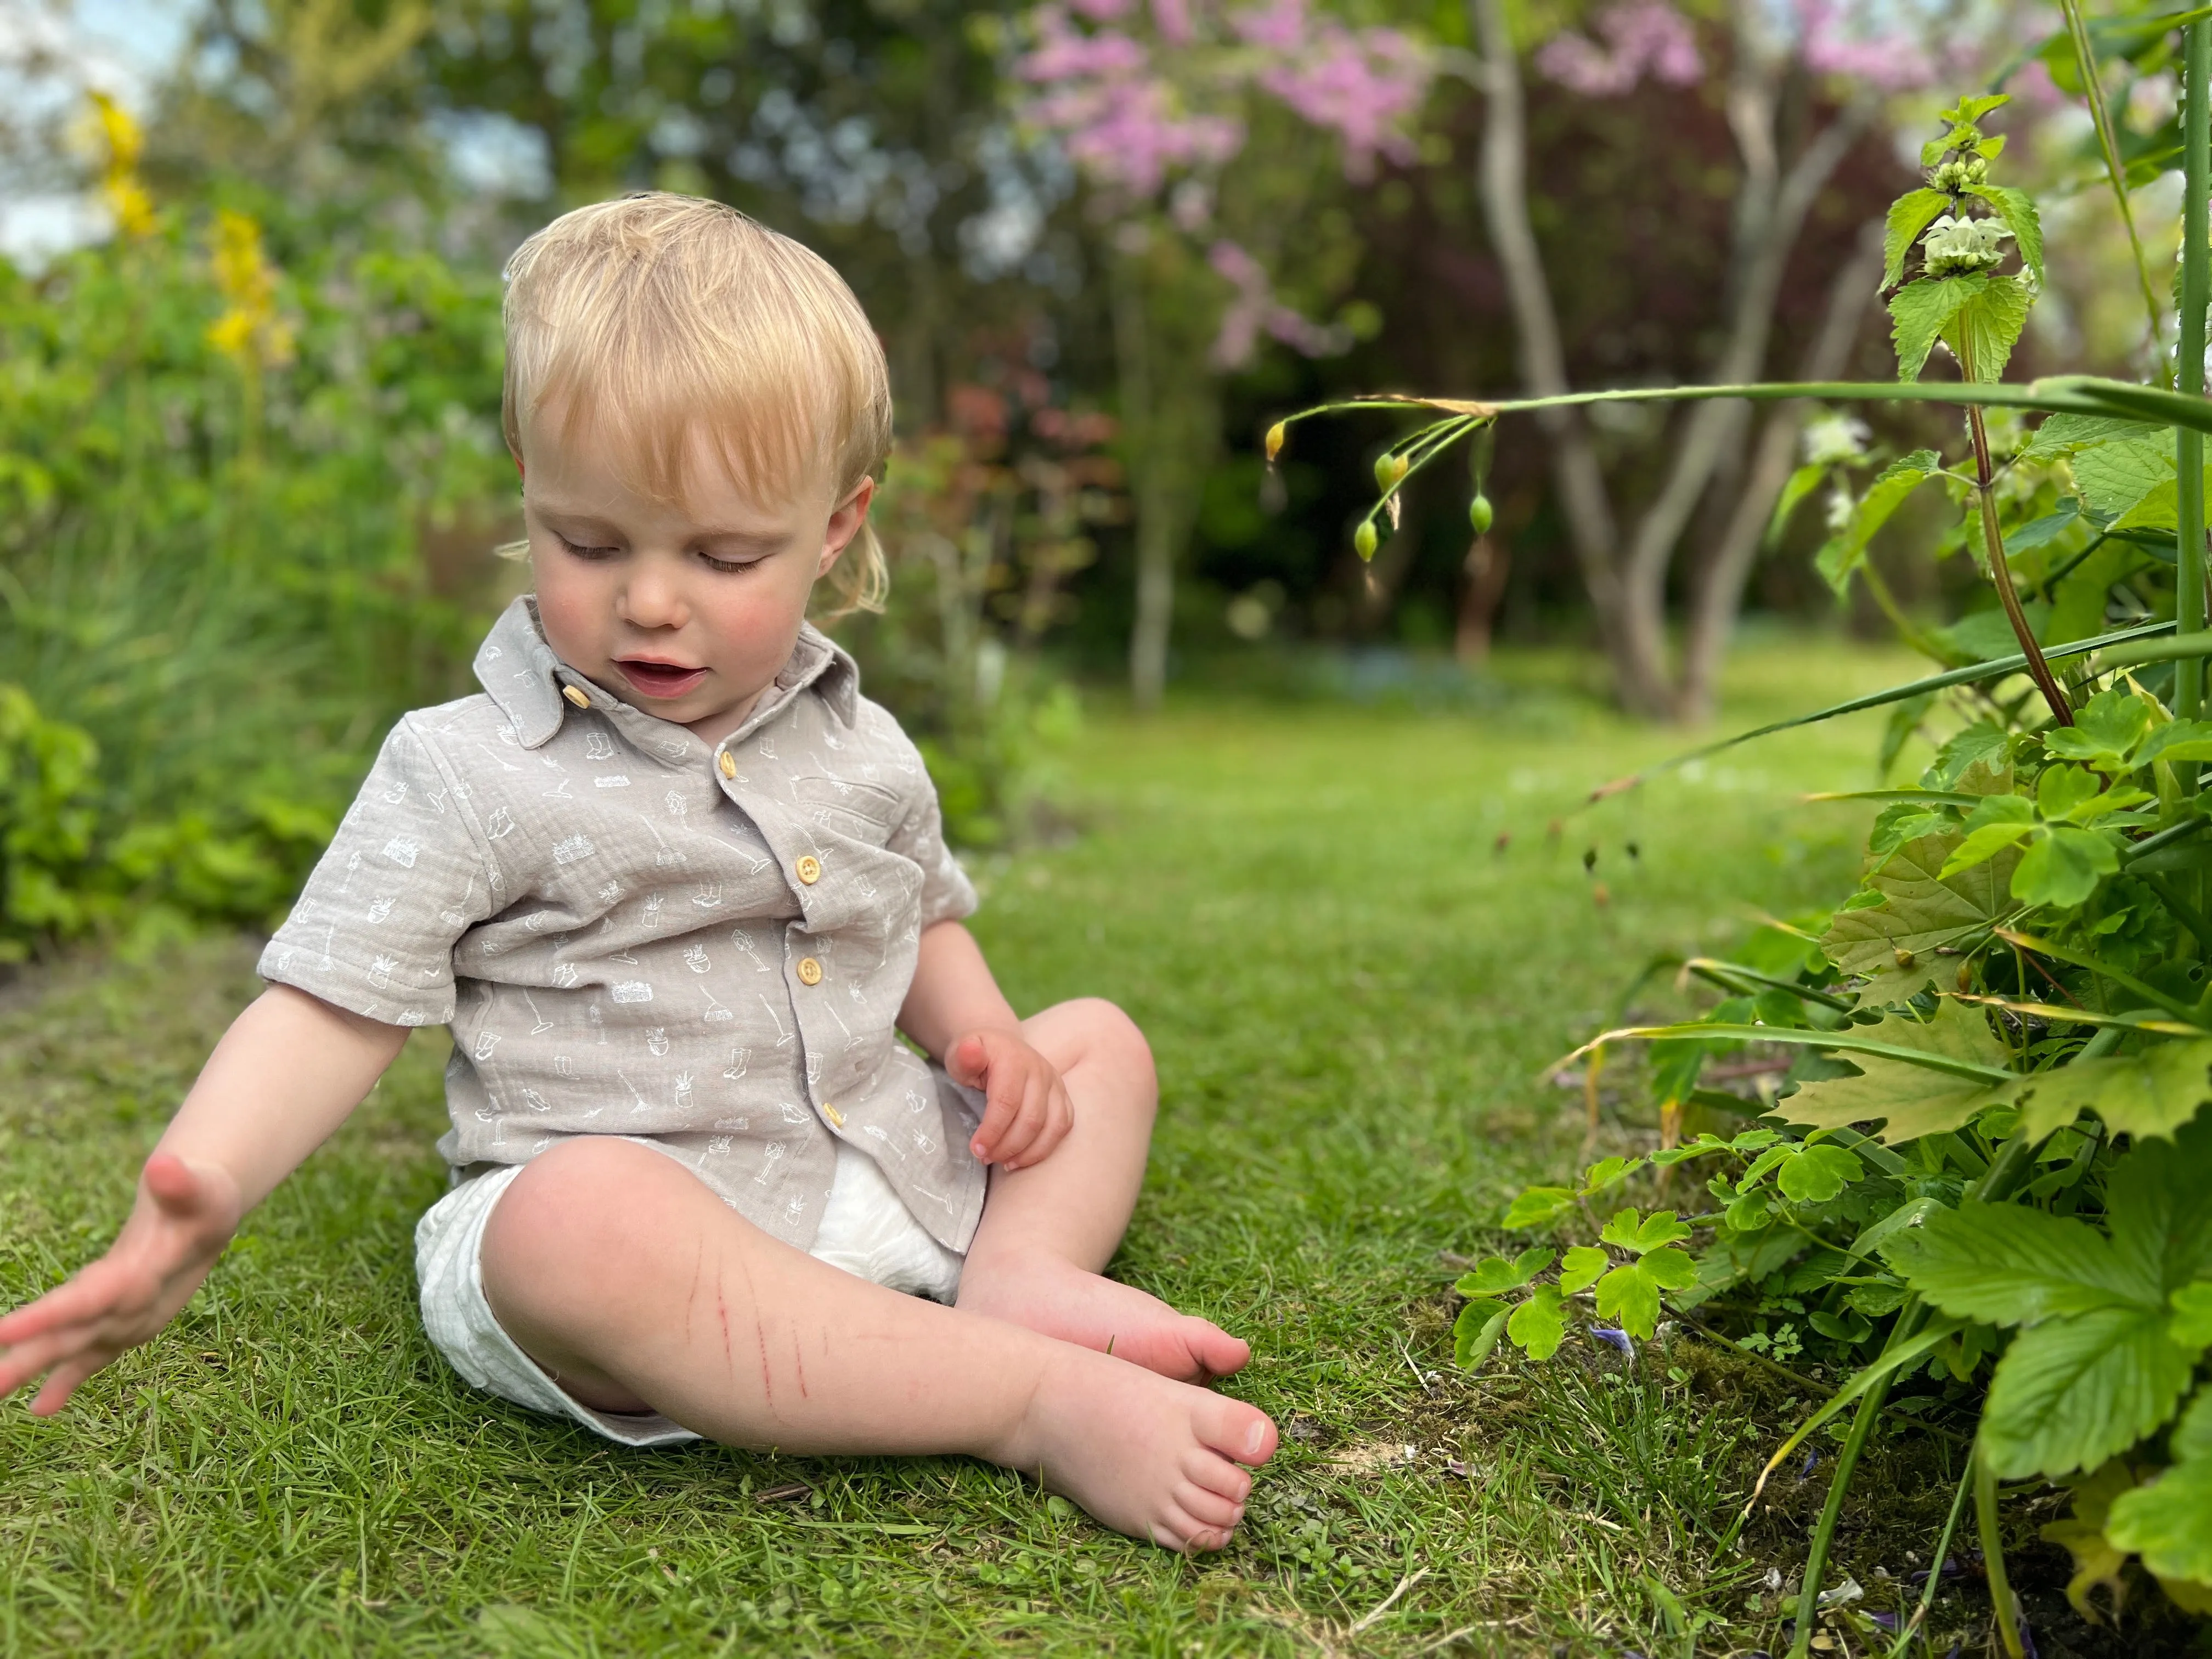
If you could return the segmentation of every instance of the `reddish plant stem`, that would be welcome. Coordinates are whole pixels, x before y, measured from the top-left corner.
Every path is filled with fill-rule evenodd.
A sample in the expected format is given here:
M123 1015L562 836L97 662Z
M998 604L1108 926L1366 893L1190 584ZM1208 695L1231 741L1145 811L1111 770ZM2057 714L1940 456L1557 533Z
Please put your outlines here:
M1978 406L1970 406L1967 412L1977 469L1977 495L1988 567L2006 615L2027 661L2027 671L2036 683L2058 725L2070 726L2075 723L2069 702L2045 659L2026 617L2007 562L1993 495L1994 471L1983 412ZM1971 366L1962 364L1972 379Z

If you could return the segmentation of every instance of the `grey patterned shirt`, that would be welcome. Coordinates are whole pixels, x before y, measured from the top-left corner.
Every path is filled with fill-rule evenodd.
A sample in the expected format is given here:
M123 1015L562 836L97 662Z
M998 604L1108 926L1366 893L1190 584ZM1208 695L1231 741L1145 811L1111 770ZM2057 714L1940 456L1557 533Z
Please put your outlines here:
M925 926L972 912L976 896L943 842L938 803L920 755L888 713L860 696L855 665L810 625L757 708L717 745L623 702L556 659L526 598L500 617L474 662L484 693L403 717L295 908L261 957L261 975L374 1019L400 1025L450 1024L455 1046L446 1079L453 1127L438 1148L451 1164L520 1164L567 1136L599 1133L646 1139L678 1158L752 1222L801 1249L814 1241L842 1140L872 1157L917 1219L948 1249L965 1250L981 1209L985 1171L966 1146L973 1121L959 1093L894 1033Z

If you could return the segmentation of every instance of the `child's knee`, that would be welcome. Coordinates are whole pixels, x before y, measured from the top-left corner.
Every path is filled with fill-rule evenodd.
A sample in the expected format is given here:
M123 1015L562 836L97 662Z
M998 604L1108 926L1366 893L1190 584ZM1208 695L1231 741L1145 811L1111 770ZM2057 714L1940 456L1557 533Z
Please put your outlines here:
M1064 1003L1050 1012L1065 1015L1079 1035L1081 1057L1136 1085L1148 1111L1157 1101L1157 1074L1152 1050L1140 1028L1118 1005L1102 998L1084 998Z
M641 1219L665 1213L667 1196L654 1188L693 1178L665 1156L629 1141L577 1136L554 1145L523 1168L501 1195L485 1225L479 1261L488 1290L501 1303L562 1301L634 1269L646 1242L638 1236Z

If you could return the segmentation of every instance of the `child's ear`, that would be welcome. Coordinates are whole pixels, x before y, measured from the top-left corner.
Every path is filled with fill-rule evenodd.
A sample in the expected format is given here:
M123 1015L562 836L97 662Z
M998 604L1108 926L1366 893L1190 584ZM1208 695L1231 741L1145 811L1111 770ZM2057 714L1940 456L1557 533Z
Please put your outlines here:
M866 477L832 513L825 527L824 542L817 569L817 576L827 573L866 524L877 483L872 477Z

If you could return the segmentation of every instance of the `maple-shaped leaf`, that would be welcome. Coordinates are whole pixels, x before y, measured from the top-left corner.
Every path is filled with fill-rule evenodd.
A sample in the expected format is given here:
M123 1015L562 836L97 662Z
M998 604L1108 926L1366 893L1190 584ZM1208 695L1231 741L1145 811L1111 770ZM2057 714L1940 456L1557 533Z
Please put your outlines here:
M1881 1120L1879 1139L1891 1146L1959 1127L1989 1106L2008 1103L2031 1079L1995 1085L1903 1061L1862 1054L1850 1056L1860 1070L1858 1075L1808 1082L1776 1105L1775 1115L1791 1123L1815 1129L1833 1129ZM1863 1031L1884 1042L1946 1058L2001 1066L2009 1059L2004 1046L1991 1034L1983 1016L1946 1000L1930 1021L1893 1018Z

